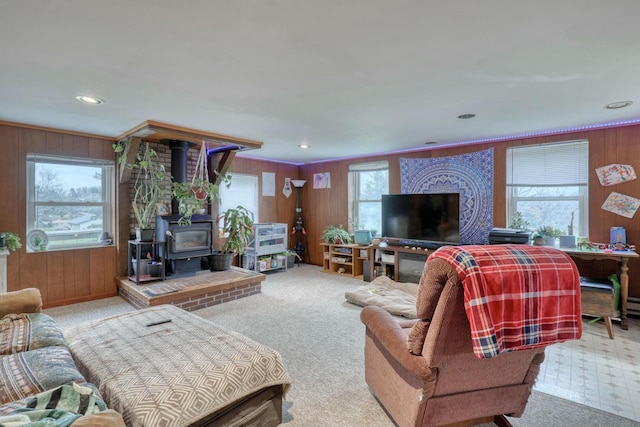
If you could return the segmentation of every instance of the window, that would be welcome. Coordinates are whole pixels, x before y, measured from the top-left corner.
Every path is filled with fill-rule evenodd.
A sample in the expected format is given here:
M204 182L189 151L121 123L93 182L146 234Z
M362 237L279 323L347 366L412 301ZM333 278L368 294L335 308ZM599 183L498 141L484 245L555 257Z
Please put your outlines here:
M42 250L38 246L44 236L48 242L46 250L64 249L102 245L100 238L103 232L111 232L112 225L113 179L114 161L59 157L31 154L27 154L27 236L34 230L40 230L45 233L32 233L35 241L27 241L27 250Z
M242 174L235 173L231 174L231 183L228 189L224 183L220 185L220 213L232 208L236 208L239 204L254 214L254 221L258 223L259 213L258 209L259 203L258 176L254 175Z
M388 161L380 161L378 162L373 162L354 164L350 164L348 178L349 215L350 221L349 228L352 232L358 229L371 230L373 235L381 231L381 198L382 194L388 194L389 183L388 168Z
M534 230L542 226L550 226L559 230L564 234L570 233L569 226L573 226L573 235L588 237L588 141L576 141L565 143L557 143L507 148L507 225L511 226L518 215L528 224L527 229Z

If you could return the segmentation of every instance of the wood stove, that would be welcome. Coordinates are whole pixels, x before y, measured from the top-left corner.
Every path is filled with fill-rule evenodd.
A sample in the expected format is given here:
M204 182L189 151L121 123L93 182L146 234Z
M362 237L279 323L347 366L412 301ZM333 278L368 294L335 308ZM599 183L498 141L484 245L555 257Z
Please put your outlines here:
M197 271L202 269L201 264L201 257L210 255L213 251L213 239L214 221L210 215L192 215L190 225L180 225L178 222L182 215L165 215L156 217L156 240L167 244L161 246L161 255L168 267L167 274L177 274Z

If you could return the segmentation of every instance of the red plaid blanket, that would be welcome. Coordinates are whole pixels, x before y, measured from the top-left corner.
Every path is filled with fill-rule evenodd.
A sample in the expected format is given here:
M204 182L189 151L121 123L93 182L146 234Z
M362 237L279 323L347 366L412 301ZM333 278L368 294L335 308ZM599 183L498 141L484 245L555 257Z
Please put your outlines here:
M488 358L496 356L501 352L538 347L581 337L582 329L579 273L572 259L563 252L553 248L523 245L473 245L469 246L448 246L440 248L430 256L444 259L454 267L459 275L464 288L465 309L470 324L474 353L478 358Z

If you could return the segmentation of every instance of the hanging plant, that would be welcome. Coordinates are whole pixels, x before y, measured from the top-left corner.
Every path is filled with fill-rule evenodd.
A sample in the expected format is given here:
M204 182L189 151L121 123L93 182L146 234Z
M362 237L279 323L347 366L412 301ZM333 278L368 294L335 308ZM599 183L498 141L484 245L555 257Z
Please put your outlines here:
M191 223L191 216L195 214L203 207L203 203L216 201L219 196L219 184L215 183L211 183L208 179L208 173L206 165L207 160L206 149L206 145L203 141L193 177L190 182L172 182L172 194L178 202L181 218L177 221L181 225L187 225ZM230 177L227 175L221 175L216 172L217 176L222 177L222 182L226 182L227 188L230 183Z

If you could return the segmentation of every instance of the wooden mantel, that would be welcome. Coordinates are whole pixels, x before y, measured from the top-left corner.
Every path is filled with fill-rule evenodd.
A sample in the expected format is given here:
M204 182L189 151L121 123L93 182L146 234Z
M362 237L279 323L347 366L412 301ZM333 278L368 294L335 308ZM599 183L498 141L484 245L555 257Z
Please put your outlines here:
M206 144L207 149L219 153L212 169L222 174L226 173L237 151L242 151L250 149L258 149L262 147L262 142L248 139L187 128L155 121L147 120L132 128L117 137L116 141L129 139L131 143L127 154L127 163L133 163L141 141L150 141L160 143L165 143L171 140L178 140L190 143L199 149L202 144ZM121 168L120 182L127 182L131 171L126 168Z

